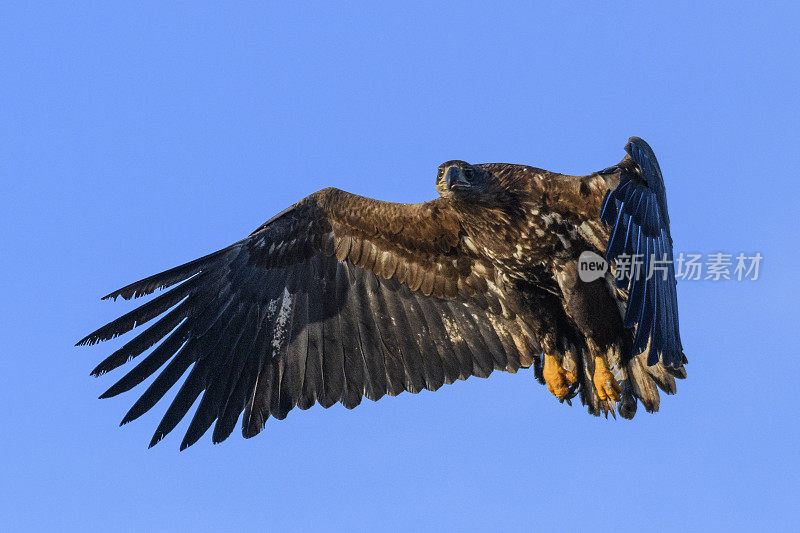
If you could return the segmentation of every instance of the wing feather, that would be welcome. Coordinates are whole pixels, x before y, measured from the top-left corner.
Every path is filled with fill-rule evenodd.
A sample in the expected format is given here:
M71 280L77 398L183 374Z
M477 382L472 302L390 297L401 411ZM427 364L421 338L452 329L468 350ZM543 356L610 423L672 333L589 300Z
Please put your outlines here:
M221 442L231 434L240 415L245 438L259 434L270 416L282 420L295 406L306 409L317 403L327 407L339 402L352 409L365 397L374 400L406 391L437 390L441 385L474 375L486 378L495 369L515 371L532 357L530 350L539 344L503 301L504 294L480 275L461 246L459 213L443 200L420 204L389 204L327 188L303 200L261 226L247 238L221 250L114 291L108 297L138 297L168 286L172 288L82 339L79 344L91 344L118 336L156 318L155 322L98 365L93 374L107 373L142 355L142 360L101 396L106 398L128 390L158 373L122 420L124 425L151 409L182 377L186 377L156 429L151 446L162 440L197 403L180 449L193 445L214 425L212 442Z
M404 312L408 322L400 326L407 331L407 335L415 341L417 345L413 354L418 354L424 370L425 382L425 389L433 391L438 390L445 382L445 376L443 363L438 351L432 340L428 325L415 295L406 286L399 286L400 299Z
M609 170L620 173L620 182L616 189L607 193L600 218L613 227L606 252L607 259L614 261L624 255L642 261L642 275L622 276L620 286L630 294L624 319L626 327L636 327L631 357L648 350L648 364L653 365L660 361L665 367L678 368L686 361L680 340L675 275L670 263L663 263L664 258L671 262L673 254L663 177L652 149L641 139L633 137L625 147L629 155L617 166ZM659 268L667 268L666 280L653 261L659 261Z
M325 358L326 364L325 382L327 387L331 375L337 375L341 367L342 379L342 402L345 407L352 408L358 405L361 401L362 396L367 395L367 378L365 356L359 342L359 332L358 319L353 312L337 312L348 303L347 266L342 263L333 263L333 276L331 284L336 307L331 306L331 300L326 300L328 307L325 314L331 314L330 319L336 328L326 328ZM329 359L328 342L331 343L331 357ZM339 390L332 385L330 389Z

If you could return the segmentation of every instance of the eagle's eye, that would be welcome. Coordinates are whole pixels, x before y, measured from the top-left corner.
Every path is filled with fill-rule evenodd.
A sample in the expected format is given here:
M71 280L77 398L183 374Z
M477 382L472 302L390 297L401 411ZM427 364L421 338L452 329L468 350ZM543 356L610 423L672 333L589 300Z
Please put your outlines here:
M466 177L468 181L472 181L474 176L474 172L473 169L469 168L465 169L465 177Z

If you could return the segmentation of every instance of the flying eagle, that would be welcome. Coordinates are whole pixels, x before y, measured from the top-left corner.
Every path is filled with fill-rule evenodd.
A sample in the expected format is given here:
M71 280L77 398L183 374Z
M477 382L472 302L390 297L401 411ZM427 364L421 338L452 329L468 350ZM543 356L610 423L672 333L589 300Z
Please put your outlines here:
M535 377L563 403L578 395L591 414L634 416L639 401L650 412L659 410L659 390L676 393L675 378L684 378L686 361L680 341L671 236L663 178L653 151L642 139L634 137L625 146L627 154L619 164L585 176L570 176L516 163L471 164L453 159L439 166L436 181L437 199L419 204L388 203L329 188L312 194L267 221L246 238L214 253L136 282L103 297L129 299L174 287L77 342L86 346L115 337L161 317L99 364L91 373L99 377L158 345L100 397L105 399L129 390L157 372L157 376L123 418L123 425L146 413L191 368L153 436L151 447L167 435L203 394L180 447L192 446L213 424L213 443L228 438L240 417L245 438L259 434L270 416L281 420L296 406L304 410L317 403L327 408L337 402L354 409L364 397L374 401L386 395L433 390L470 376L487 377L494 369L512 372L533 366ZM605 255L612 267L591 283L581 280L577 259L585 251ZM622 259L640 257L639 271L621 272Z

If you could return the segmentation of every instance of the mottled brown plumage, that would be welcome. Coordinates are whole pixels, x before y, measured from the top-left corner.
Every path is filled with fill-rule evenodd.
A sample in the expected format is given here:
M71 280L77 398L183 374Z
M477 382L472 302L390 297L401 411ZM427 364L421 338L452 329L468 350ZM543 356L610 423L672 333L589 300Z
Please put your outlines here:
M202 393L201 400L181 446L192 444L214 423L213 442L228 438L242 412L245 437L259 433L270 416L282 419L296 406L306 410L316 402L327 407L339 401L349 409L368 399L438 387L473 375L486 378L494 369L512 372L534 365L536 376L564 402L578 393L592 414L613 412L619 400L622 416L633 417L638 399L651 411L658 410L658 388L674 393L674 376L682 377L683 354L675 365L668 351L632 351L637 324L650 319L653 330L662 314L647 314L651 300L635 300L643 318L626 328L626 301L636 285L617 287L611 274L588 284L577 279L576 260L583 250L604 254L615 227L649 227L632 216L614 224L604 224L600 217L607 191L644 183L640 158L628 156L616 167L585 176L568 176L524 165L447 162L440 167L435 186L441 197L422 204L387 203L328 188L313 194L266 222L248 237L218 252L124 287L105 298L133 298L176 284L172 289L82 339L78 344L91 344L117 336L159 316L159 320L97 366L95 376L111 371L165 339L101 397L118 395L162 370L123 419L127 423L147 411L193 366L153 437L152 446L172 430ZM624 210L624 198L615 202Z

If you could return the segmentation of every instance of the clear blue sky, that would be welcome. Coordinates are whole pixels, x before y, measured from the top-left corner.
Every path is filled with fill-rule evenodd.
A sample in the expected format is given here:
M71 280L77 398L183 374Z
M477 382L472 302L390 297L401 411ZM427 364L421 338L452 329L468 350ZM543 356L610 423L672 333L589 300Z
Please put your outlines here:
M227 3L223 9L188 1L163 10L154 3L5 3L0 16L0 191L2 304L0 521L23 531L54 527L70 530L320 530L554 529L591 531L785 529L798 526L797 333L799 110L798 8L791 3L689 2L583 2L487 3L275 2ZM137 394L102 401L95 399L115 378L90 379L92 367L120 342L78 349L75 340L132 306L98 300L111 289L237 241L277 211L327 185L382 199L412 202L433 198L435 167L445 160L521 162L568 173L587 173L617 162L629 135L643 136L654 146L664 171L677 251L763 253L761 277L757 282L681 282L679 298L689 377L656 415L639 414L633 422L601 420L558 403L528 372L460 382L437 391L367 402L350 412L340 406L293 413L250 441L235 436L215 447L207 436L185 453L177 449L188 419L159 446L146 448L167 401L122 430L116 426Z

